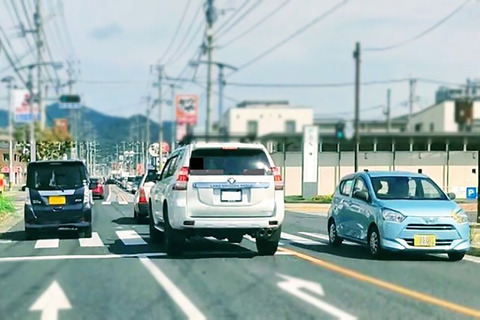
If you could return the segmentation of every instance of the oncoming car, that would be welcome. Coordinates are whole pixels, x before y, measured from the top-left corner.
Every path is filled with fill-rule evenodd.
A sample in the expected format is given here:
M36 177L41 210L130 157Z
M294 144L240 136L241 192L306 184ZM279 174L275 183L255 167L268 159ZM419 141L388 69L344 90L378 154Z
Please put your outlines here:
M75 228L87 238L92 237L92 206L93 202L91 192L89 188L88 174L85 165L80 161L40 161L28 163L27 172L27 184L25 190L25 202L24 211L25 231L27 239L31 239L36 237L38 232L42 229Z
M470 232L467 214L453 201L455 194L446 195L429 177L421 174L402 172L362 172L343 177L335 193L328 215L328 225L329 241L332 246L340 245L344 239L367 245L372 256L379 257L383 250L425 253L447 253L450 260L461 260L470 248Z
M212 236L218 239L226 239L233 243L240 243L245 235L249 235L255 239L257 250L262 255L273 255L277 249L281 233L281 228L284 218L283 182L279 172L265 148L259 144L221 143L204 143L200 144L192 144L174 151L167 161L160 176L150 193L150 237L154 242L165 240L167 253L173 255L181 253L186 238L194 236Z

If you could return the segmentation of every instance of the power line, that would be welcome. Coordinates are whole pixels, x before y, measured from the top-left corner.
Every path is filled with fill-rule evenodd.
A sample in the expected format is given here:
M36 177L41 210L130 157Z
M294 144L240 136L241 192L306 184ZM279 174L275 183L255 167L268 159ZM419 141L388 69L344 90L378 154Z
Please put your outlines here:
M415 80L419 81L420 82L435 84L440 85L445 85L461 87L467 86L468 85L464 84L450 82L439 80L424 78L416 78Z
M75 48L73 44L73 43L69 29L68 24L66 20L64 8L63 4L61 0L58 0L58 7L60 11L61 23L62 21L63 26L62 30L63 30L66 36L66 39L70 48L71 53L75 58L76 56Z
M398 43L391 45L383 47L375 47L365 48L364 51L385 51L397 48L417 40L421 38L434 30L440 26L461 10L472 0L467 0L461 4L461 5L451 12L446 16L436 23L413 37Z
M261 19L255 24L253 25L242 33L232 39L224 44L219 46L219 49L222 49L230 45L240 39L266 22L271 18L279 11L287 5L291 0L287 0L282 3L275 9L266 16Z
M347 111L343 112L337 112L325 113L315 114L315 116L323 116L342 115L349 115L354 113L354 111ZM363 112L373 111L385 107L384 105L376 105L378 106L374 106L366 108L361 108L360 110Z
M0 39L0 47L2 47L4 53L9 63L17 75L18 77L25 86L27 85L27 83L21 74L14 62L6 47L7 46L4 46L1 37Z
M169 62L173 63L179 60L179 58L183 55L186 50L184 51L180 54L177 53L181 51L181 50L189 35L192 30L193 26L199 15L201 11L202 7L202 3L200 1L198 6L193 18L193 20L192 18L189 26L188 26L183 38L182 39L179 43L175 51L177 54L172 55L166 62L166 64L171 63ZM199 25L197 31L191 39L191 40L185 48L185 49L189 49L188 48L193 41L193 40L199 33L198 31L201 31L201 27L204 22L202 18Z
M349 0L343 0L342 2L334 6L323 13L299 29L294 32L289 36L263 52L242 65L235 71L230 72L227 76L229 76L253 64L271 53L285 44L298 36L307 30L333 13L346 4Z
M233 28L239 23L254 10L262 3L262 0L258 0L249 8L239 17L234 21L227 27L222 31L217 33L217 40L224 35Z
M250 0L245 0L240 6L239 8L235 10L233 14L229 16L228 20L227 20L218 27L216 31L217 33L221 31L222 31L222 29L226 27L233 18L242 11L244 7L248 4Z
M170 51L170 50L174 43L181 27L183 23L185 17L190 5L191 0L188 0L185 7L184 8L181 18L179 22L172 38L167 48L162 56L159 60L160 61L164 61L168 55Z
M278 89L287 88L319 88L323 87L327 88L338 87L350 87L356 84L353 82L325 83L248 83L228 82L227 85L237 87L247 87L270 88L280 88ZM408 82L410 80L407 78L403 78L399 79L393 79L381 80L369 81L361 83L362 86L385 84Z

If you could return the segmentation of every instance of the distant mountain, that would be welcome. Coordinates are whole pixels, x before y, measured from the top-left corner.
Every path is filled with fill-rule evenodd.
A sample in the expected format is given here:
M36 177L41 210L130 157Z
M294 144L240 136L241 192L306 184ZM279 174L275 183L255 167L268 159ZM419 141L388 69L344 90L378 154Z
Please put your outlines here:
M79 116L77 122L79 125L77 140L82 141L92 141L95 139L99 144L99 150L105 151L101 154L110 154L115 150L116 144L123 145L124 141L128 146L128 142L145 141L146 116L142 115L135 115L128 118L104 114L86 106L83 106L77 113ZM68 119L70 128L74 122L70 110L60 108L59 104L52 104L47 107L47 125L51 128L54 124L54 119ZM159 124L150 120L150 142L158 141L159 137ZM164 140L170 144L172 133L172 122L166 122L164 125ZM7 128L8 124L8 112L5 110L0 110L0 127Z

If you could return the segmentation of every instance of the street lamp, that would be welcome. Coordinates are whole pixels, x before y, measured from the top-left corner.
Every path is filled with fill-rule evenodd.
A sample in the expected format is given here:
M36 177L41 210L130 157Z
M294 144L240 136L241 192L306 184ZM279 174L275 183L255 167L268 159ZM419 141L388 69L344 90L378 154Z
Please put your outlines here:
M47 66L49 65L56 69L61 69L63 66L63 64L58 62L44 62L40 63L31 64L17 68L19 70L28 69L29 71L27 85L27 89L29 90L29 94L30 98L29 97L30 116L31 120L30 125L30 162L36 161L36 144L34 130L34 128L33 101L37 100L38 104L41 109L41 120L43 121L46 119L43 115L44 110L41 107L41 87L38 88L38 94L37 98L38 99L34 99L33 86L33 80L32 71L34 67L41 66Z
M12 102L11 91L13 87L12 84L15 80L13 76L7 76L3 78L2 77L1 82L7 84L8 93L7 99L9 106L8 124L9 138L9 189L11 190L14 183L15 178L13 164L14 157L13 154L13 107Z

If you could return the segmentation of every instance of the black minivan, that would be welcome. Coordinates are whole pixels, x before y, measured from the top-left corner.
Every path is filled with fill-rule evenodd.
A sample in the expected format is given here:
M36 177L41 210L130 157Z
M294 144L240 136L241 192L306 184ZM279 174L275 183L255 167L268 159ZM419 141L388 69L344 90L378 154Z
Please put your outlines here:
M67 161L41 161L29 163L27 169L27 176L25 209L24 213L25 227L25 231L27 239L35 239L41 229L76 228L84 237L91 238L92 234L92 206L93 202L89 185L89 178L87 170L83 162L72 160Z

